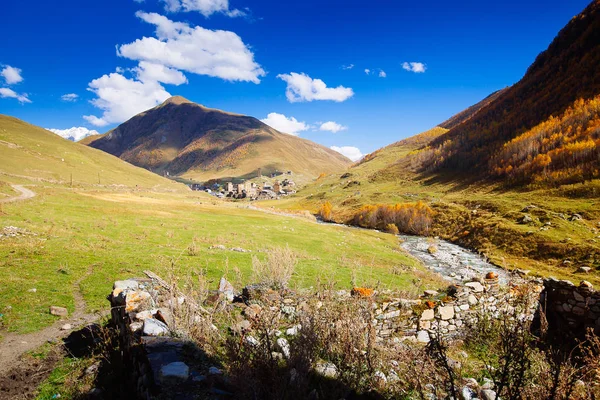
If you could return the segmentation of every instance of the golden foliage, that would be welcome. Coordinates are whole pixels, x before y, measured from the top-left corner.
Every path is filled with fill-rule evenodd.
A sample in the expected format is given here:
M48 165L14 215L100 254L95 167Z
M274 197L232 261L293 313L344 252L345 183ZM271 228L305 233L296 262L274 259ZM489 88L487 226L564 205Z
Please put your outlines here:
M503 147L490 161L490 169L494 175L520 181L545 181L555 183L573 183L599 177L598 164L600 157L600 95L587 101L578 100L559 117L552 117L539 125L508 142Z
M420 201L416 203L410 203L391 205L368 205L364 206L354 215L353 222L356 225L367 228L389 230L389 225L394 225L399 232L418 235L427 235L432 225L433 210L425 203Z
M319 215L323 221L329 222L332 221L333 215L333 209L332 204L328 201L323 204L322 205L319 212Z

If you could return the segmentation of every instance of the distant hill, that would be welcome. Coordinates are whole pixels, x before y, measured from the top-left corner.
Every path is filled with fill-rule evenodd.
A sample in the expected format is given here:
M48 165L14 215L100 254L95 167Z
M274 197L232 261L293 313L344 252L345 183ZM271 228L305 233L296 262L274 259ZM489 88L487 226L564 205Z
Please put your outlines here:
M184 186L171 181L129 164L104 152L70 141L42 128L27 123L16 118L0 114L0 179L10 181L31 180L62 184L70 184L72 178L74 185L84 184L89 185L121 185L132 187L158 188L172 190L182 190Z
M590 100L600 93L600 0L594 0L583 12L575 17L562 29L546 51L541 53L527 71L525 75L518 83L502 92L478 113L462 124L447 124L452 128L449 132L432 141L429 157L423 157L423 167L430 171L473 171L474 166L483 174L491 174L494 166L488 165L488 160L501 150L505 144L554 116L561 115L579 99Z
M249 178L255 176L259 167L264 175L277 171L283 172L292 171L294 175L312 179L323 173L338 172L350 165L351 161L337 152L307 140L279 132L255 118L208 108L177 96L167 100L162 104L138 115L103 135L86 138L82 143L107 152L138 166L160 173L168 172L173 175L199 180L229 177Z

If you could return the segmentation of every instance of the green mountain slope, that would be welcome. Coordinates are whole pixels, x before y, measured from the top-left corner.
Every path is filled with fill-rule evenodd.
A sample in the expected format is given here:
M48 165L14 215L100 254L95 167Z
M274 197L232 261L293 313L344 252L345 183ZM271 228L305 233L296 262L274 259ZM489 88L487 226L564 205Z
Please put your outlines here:
M133 187L157 188L175 190L182 190L183 186L139 168L125 162L104 152L64 139L53 133L15 118L0 114L0 179L8 182L29 180L63 184L71 184L71 178L74 184L100 185L122 185Z

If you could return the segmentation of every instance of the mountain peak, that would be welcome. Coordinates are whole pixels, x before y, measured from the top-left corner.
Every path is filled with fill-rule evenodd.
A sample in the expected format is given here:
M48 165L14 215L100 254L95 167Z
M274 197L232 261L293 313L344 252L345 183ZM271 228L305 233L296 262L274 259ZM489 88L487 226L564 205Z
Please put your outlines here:
M181 96L177 95L169 98L165 100L162 104L162 105L173 104L177 105L184 104L194 104L193 102Z

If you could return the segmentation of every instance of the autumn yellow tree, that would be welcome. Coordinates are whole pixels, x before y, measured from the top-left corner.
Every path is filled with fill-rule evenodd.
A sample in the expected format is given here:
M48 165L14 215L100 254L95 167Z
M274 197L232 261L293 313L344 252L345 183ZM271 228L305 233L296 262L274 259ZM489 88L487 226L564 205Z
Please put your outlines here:
M322 220L328 222L332 221L333 215L333 208L330 202L328 201L323 204L322 205L319 214Z

